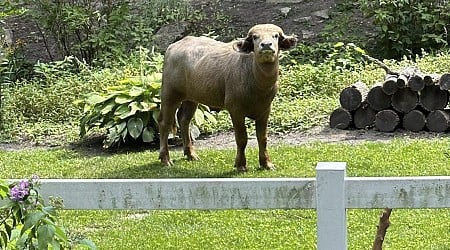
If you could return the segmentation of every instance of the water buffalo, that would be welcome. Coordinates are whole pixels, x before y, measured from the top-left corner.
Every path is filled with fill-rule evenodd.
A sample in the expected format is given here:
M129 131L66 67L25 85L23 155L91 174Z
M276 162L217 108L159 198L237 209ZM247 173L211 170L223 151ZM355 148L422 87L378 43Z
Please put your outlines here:
M165 54L161 93L161 110L158 118L160 133L160 159L162 164L170 166L172 162L169 157L168 144L168 136L175 123L175 113L178 108L177 117L183 139L184 153L189 160L197 160L198 157L194 150L189 129L190 122L200 102L211 107L227 110L231 117L234 129L237 151L234 167L239 171L247 171L245 152L247 141L247 133L245 123L245 116L255 120L257 138L259 149L259 162L262 169L273 169L274 166L270 160L267 150L267 126L272 101L278 89L279 71L279 60L280 50L286 50L296 45L297 39L295 35L286 36L281 28L272 24L261 24L254 26L250 29L246 38L227 43L220 42L209 38L188 36L170 45Z

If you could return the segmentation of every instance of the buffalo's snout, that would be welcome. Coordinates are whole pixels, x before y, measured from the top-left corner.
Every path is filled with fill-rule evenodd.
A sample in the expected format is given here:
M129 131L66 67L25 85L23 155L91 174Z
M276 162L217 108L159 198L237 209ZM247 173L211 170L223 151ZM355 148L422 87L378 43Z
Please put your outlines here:
M262 51L267 50L275 52L274 51L273 43L270 41L264 41L260 43L260 47Z

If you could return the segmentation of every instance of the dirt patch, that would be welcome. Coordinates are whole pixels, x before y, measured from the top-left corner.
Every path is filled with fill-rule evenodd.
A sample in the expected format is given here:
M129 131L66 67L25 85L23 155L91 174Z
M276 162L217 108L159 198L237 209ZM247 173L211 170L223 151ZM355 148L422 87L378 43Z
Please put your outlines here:
M248 30L255 24L268 23L272 23L282 27L286 34L294 33L303 41L307 40L313 41L318 33L324 28L326 22L330 19L329 15L336 6L335 0L318 0L316 1L304 0L297 3L268 3L264 0L254 1L218 1L198 0L192 2L194 8L200 10L208 16L207 20L213 21L219 17L219 24L216 20L212 23L205 22L205 26L210 25L213 27L220 25L220 17L222 17L229 32L223 32L225 36L232 34L239 36L245 36ZM220 40L231 40L236 37L225 37Z

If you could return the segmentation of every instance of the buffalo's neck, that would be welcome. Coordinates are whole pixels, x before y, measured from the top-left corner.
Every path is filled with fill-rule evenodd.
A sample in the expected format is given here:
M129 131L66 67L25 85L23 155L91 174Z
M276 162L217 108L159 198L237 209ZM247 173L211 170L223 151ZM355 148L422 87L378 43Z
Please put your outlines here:
M278 60L272 63L258 63L254 58L253 63L253 65L252 70L257 84L261 86L258 86L265 89L271 89L272 87L276 87L279 75L279 65Z

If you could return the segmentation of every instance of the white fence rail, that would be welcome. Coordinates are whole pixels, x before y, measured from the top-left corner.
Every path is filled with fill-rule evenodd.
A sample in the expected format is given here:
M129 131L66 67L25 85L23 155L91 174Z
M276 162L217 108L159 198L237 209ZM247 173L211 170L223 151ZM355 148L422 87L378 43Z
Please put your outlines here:
M450 208L450 176L416 177L346 177L346 164L341 162L322 162L317 165L317 178L219 178L197 179L43 179L40 192L43 197L55 196L63 198L65 209L146 209L151 210L174 209L203 209L207 210L224 209L317 209L318 249L346 249L347 241L346 218L346 208Z

